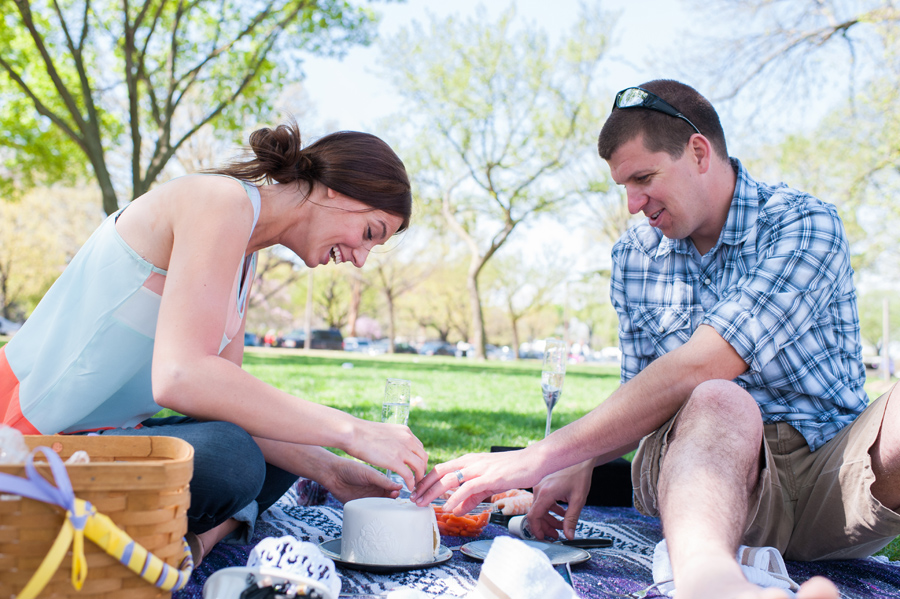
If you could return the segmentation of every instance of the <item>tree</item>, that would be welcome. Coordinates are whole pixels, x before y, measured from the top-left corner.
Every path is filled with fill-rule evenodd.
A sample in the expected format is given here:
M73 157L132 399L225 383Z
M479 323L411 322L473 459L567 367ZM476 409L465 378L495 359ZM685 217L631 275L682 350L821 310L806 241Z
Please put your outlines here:
M0 304L0 316L19 321L28 316L99 222L101 217L94 208L97 195L96 191L50 188L32 190L17 201L0 202Z
M793 0L789 2L770 0L696 0L696 12L714 16L725 23L725 27L708 27L706 31L729 31L727 37L700 36L694 51L684 63L682 70L707 81L713 90L712 99L716 102L744 96L752 99L751 116L760 117L770 124L781 117L786 124L805 113L821 114L822 107L834 98L824 90L842 89L849 100L865 89L872 76L887 68L896 74L897 27L900 23L900 10L892 0L864 0L849 3L841 0ZM733 35L736 29L743 33Z
M618 317L609 299L609 289L610 271L597 271L585 275L579 280L570 283L568 287L568 301L572 316L586 327L588 334L587 342L592 349L596 349L598 345L602 347L618 345Z
M435 260L429 263L428 277L422 281L410 292L404 295L400 303L402 312L421 330L433 329L441 340L447 341L451 333L456 331L463 340L469 338L469 321L467 314L465 283L465 265L451 260Z
M314 314L329 328L340 328L347 324L352 300L352 284L345 275L347 269L356 268L348 263L340 265L327 265L316 269L313 293L314 302L313 309Z
M300 78L293 65L299 64L302 52L339 53L352 44L368 43L375 19L371 11L342 0L263 0L254 3L237 0L106 2L83 0L0 0L0 74L0 91L5 99L0 112L0 143L9 173L4 182L8 191L17 175L27 185L38 171L51 180L84 173L86 162L101 191L103 209L108 215L119 208L121 194L137 197L148 190L177 151L204 125L211 125L219 133L235 132L270 109L270 101L283 79Z
M272 247L259 251L256 274L249 300L247 322L246 327L248 331L264 332L269 330L280 331L292 326L295 320L293 312L292 291L299 286L305 286L308 269L296 260L292 260L286 256L287 249L279 247Z
M874 290L867 293L861 293L858 299L860 322L860 331L862 340L878 350L879 355L884 355L884 312L883 308L885 299L892 300L892 308L890 312L890 320L888 328L891 338L896 339L900 329L900 311L897 307L896 292L888 290Z
M526 316L539 312L549 306L554 299L553 294L569 274L557 256L551 254L529 266L524 266L518 258L505 256L498 260L493 260L492 277L490 289L502 306L510 328L514 358L519 360L520 334L520 323Z
M482 11L475 18L463 21L452 18L431 21L430 26L405 31L385 49L390 76L407 104L416 144L409 166L426 209L441 216L444 222L465 244L470 255L467 278L471 317L471 342L478 358L485 355L485 331L479 278L485 266L520 224L537 214L557 212L585 191L587 184L571 176L574 165L592 149L598 121L595 82L599 62L607 47L612 20L599 11L584 14L573 32L552 49L545 33L533 25L516 26L514 10L508 10L494 23Z
M393 247L385 251L370 253L366 268L372 270L375 283L374 287L379 290L384 300L388 319L388 352L393 354L395 350L395 340L397 336L396 305L398 300L426 278L430 265L418 260L419 255L404 255L403 248Z

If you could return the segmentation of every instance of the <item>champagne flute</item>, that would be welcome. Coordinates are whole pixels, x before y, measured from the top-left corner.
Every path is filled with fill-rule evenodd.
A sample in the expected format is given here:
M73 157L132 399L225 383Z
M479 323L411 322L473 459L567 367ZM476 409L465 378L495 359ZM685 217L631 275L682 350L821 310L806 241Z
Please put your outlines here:
M410 380L395 378L388 378L386 382L384 401L382 405L382 412L381 419L382 423L388 423L408 425L408 420L410 409ZM388 469L386 473L389 478L392 478L392 472Z
M551 428L552 411L559 399L561 394L564 380L567 356L565 341L552 338L547 338L545 342L541 381L543 396L547 409L547 415L545 437L550 434Z

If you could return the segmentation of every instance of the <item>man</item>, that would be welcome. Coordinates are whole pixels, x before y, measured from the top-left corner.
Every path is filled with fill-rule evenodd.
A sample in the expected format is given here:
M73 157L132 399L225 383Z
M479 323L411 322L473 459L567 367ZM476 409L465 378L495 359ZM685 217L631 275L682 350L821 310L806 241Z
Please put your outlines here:
M775 546L790 560L854 558L870 555L900 534L900 434L900 403L890 391L866 409L857 309L847 239L834 207L783 185L766 185L751 178L739 161L729 158L719 118L709 102L689 86L673 81L654 81L621 91L599 137L599 153L609 164L613 179L626 190L630 213L642 212L648 219L629 230L613 249L612 299L619 315L623 386L590 413L522 451L500 454L470 455L436 466L415 491L420 506L446 490L459 486L446 508L467 509L492 492L537 485L529 522L537 537L555 537L560 527L570 539L590 485L590 469L638 447L632 466L636 508L661 518L679 598L782 597L780 590L763 590L746 581L734 557L738 545ZM838 598L835 586L818 577L802 585L798 598Z

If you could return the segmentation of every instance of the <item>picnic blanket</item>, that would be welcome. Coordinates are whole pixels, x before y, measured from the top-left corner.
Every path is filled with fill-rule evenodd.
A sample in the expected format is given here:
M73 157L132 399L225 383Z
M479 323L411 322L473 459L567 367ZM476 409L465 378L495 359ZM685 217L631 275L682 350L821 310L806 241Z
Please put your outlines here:
M662 538L659 519L644 517L632 508L584 507L576 536L609 538L614 541L612 547L589 550L592 557L589 561L572 567L573 585L580 598L627 598L648 588L652 582L651 569L654 547ZM173 599L202 599L202 585L210 575L221 568L245 565L252 547L264 538L288 535L318 544L341 536L342 506L313 483L303 480L260 517L250 546L218 544L194 573L188 585L181 591L173 594ZM482 563L453 550L453 558L438 567L386 574L377 574L338 567L342 581L342 593L379 593L398 588L412 588L436 597L465 598L475 587ZM884 599L900 597L900 562L890 562L882 558L871 558L863 560L808 562L786 562L789 575L799 583L815 575L825 575L837 584L846 599ZM504 526L488 523L479 539L487 539L510 534ZM443 537L441 542L449 548L458 547L474 539ZM661 596L651 589L647 599Z

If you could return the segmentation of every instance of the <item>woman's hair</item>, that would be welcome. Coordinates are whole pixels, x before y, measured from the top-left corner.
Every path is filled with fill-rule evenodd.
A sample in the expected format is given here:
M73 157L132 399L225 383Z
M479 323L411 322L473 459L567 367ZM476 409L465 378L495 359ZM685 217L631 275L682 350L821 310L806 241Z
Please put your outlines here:
M598 150L601 157L607 161L620 146L643 134L643 146L651 152L665 151L674 158L681 157L691 136L695 132L691 126L683 120L654 110L643 108L614 108L603 126L598 141ZM708 139L719 157L728 160L728 155L724 133L717 113L709 101L690 86L673 80L654 80L640 85L639 87L658 96L678 110L699 129L700 133Z
M248 160L232 162L210 172L227 175L251 182L308 183L311 189L315 183L319 183L339 193L366 204L374 210L379 210L403 219L398 233L408 228L412 209L412 198L410 182L403 163L393 150L381 139L371 134L352 131L340 131L325 136L303 148L297 122L291 121L274 129L264 128L254 131L249 137L249 148L256 157Z

